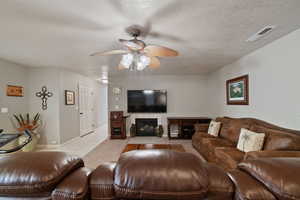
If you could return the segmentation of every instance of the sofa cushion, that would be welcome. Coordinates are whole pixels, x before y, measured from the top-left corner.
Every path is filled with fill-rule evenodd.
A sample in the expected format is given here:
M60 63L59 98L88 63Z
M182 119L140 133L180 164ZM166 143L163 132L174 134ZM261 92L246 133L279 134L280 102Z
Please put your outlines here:
M0 162L0 195L11 195L20 196L28 194L36 196L47 196L64 177L71 172L80 167L84 166L83 160L77 157L68 155L62 152L21 152L11 155L1 157Z
M266 150L288 150L292 151L294 150L299 151L300 149L300 136L295 134L289 133L284 131L271 129L262 127L263 126L253 126L251 129L254 131L267 133L266 134L266 137L263 149Z
M223 147L219 147L215 149L215 154L217 162L222 166L226 169L235 169L240 162L242 161L245 154L246 153L242 152L235 148Z
M214 162L216 161L214 149L217 147L234 147L235 145L235 144L225 139L220 138L216 138L215 137L211 138L202 138L200 142L200 152L202 156L204 156L205 159L210 162Z
M199 143L201 139L202 140L204 138L215 138L215 137L207 133L203 132L197 132L193 135L192 140L199 141Z
M222 124L220 133L220 137L224 138L236 144L237 144L239 137L241 129L242 128L244 128L249 129L250 127L249 121L248 121L245 119L239 119L229 118L229 120L221 120Z
M200 199L205 196L208 190L208 177L206 169L203 166L203 162L195 155L188 153L178 152L167 150L138 150L124 153L120 156L118 163L115 169L114 182L115 193L117 198L132 199L180 199L193 200Z
M254 177L267 187L273 194L275 194L278 199L293 200L300 199L300 192L299 188L300 182L300 174L296 172L298 172L300 168L300 158L260 158L253 160L248 160L241 163L237 166L241 169Z
M239 138L238 144L237 145L237 149L244 152L257 151L261 150L263 147L265 135L264 133L257 133L253 131L247 130L249 129L242 128L241 131Z
M216 138L214 137L212 138L202 138L201 143L202 147L208 149L212 151L217 147L234 147L235 145L235 144L225 139L220 138Z

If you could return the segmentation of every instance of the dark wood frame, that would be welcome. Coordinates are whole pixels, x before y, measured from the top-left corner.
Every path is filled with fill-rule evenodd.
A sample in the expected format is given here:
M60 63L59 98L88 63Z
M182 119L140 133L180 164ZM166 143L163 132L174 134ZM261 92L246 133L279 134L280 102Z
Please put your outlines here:
M66 90L65 91L65 105L75 105L75 92L74 91ZM68 93L72 93L73 95L73 103L68 103L67 98Z
M21 86L11 85L7 85L6 94L7 96L16 97L23 97L24 95L24 88ZM21 93L19 94L13 93L15 94L11 93L10 92L10 88L16 89L20 89L21 91Z
M232 79L226 81L226 91L227 105L249 105L249 79L248 75L243 75L245 76L242 76ZM239 101L230 101L229 98L229 84L236 82L238 82L239 81L244 81L245 83L245 100Z

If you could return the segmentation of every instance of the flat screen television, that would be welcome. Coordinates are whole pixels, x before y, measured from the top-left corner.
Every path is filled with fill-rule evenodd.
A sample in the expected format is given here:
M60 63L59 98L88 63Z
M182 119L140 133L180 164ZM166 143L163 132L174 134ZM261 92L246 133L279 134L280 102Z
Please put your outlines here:
M128 113L166 113L167 111L167 91L165 90L128 90L127 93L127 109Z

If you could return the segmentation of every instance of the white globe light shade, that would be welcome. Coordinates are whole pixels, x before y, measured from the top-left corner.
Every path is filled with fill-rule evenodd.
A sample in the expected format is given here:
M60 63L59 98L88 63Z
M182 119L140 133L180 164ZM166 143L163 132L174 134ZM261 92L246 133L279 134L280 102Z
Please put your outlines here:
M125 67L125 68L129 68L133 61L133 55L131 54L125 54L124 56L123 54L121 61L121 65Z

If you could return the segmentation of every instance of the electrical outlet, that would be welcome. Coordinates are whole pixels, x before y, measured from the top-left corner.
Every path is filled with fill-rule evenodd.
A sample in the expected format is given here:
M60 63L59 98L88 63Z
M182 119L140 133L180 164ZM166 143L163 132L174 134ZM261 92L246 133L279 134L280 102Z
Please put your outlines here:
M8 113L8 108L1 108L1 113Z

